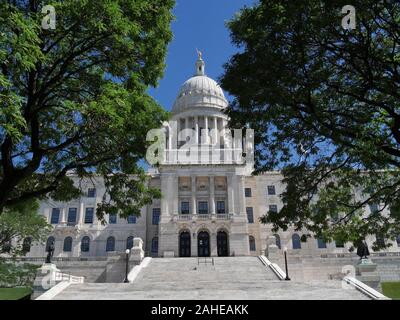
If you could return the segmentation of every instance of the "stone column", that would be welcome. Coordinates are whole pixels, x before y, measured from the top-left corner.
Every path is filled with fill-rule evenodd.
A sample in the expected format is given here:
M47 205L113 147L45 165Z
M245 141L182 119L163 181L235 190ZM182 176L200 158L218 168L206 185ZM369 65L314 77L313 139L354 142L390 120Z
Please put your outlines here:
M244 176L240 176L239 178L238 189L238 198L239 212L237 212L241 215L246 215L245 203L244 190Z
M65 226L67 224L66 217L66 212L67 208L63 207L60 211L61 211L60 224Z
M228 163L232 161L232 149L230 133L227 129L226 126L227 126L227 122L225 119L221 119L221 124L222 130L221 128L223 138L224 148L224 162L228 162Z
M214 144L218 144L218 128L217 117L214 117L214 131L215 129L213 140L214 140Z
M206 116L204 117L205 125L205 132L206 132L204 144L205 143L207 144L209 141L208 123L208 117Z
M84 223L84 214L85 216L84 208L84 203L82 202L80 202L79 215L79 225L81 225L81 227Z
M215 206L215 189L214 176L210 176L209 179L210 195L209 199L210 205L210 212L211 214L215 214L216 213Z
M191 193L192 209L191 213L193 214L197 214L196 205L196 176L192 175L191 178Z
M190 138L190 145L192 142L191 138L192 139L190 131L187 129L190 129L189 121L189 117L185 117L185 132L183 136L185 143L184 141L185 145L188 138L189 136ZM186 146L185 155L184 157L186 157L186 152L189 151L190 146ZM186 158L185 161L187 161Z
M168 150L171 150L172 148L172 141L173 137L172 128L170 127L168 127Z
M171 186L171 191L172 209L172 213L174 214L178 214L178 204L179 200L178 191L179 185L178 181L179 181L178 176L173 176L171 180L172 188Z
M238 177L234 174L232 177L232 186L233 184L232 191L233 196L234 211L235 215L239 215L240 213L240 205L239 201L240 195L240 184L238 180Z
M168 220L169 213L168 198L168 190L169 184L168 186L169 180L168 182L169 177L164 175L161 175L161 195L162 193L161 202L161 220L167 219Z
M234 198L234 191L233 180L232 176L227 176L227 203L228 207L227 209L227 213L232 214L230 213L235 213Z
M224 120L222 119L220 119L220 125L221 137L223 137L223 141L225 141L225 135Z
M214 257L218 256L217 239L217 234L213 232L213 233L210 234L210 254L213 258Z
M198 116L196 116L194 117L195 125L195 134L196 132L195 141L197 145L199 142L199 125Z
M177 120L177 137L176 137L178 149L180 145L180 140L181 134L180 135L181 126L181 120L179 117Z

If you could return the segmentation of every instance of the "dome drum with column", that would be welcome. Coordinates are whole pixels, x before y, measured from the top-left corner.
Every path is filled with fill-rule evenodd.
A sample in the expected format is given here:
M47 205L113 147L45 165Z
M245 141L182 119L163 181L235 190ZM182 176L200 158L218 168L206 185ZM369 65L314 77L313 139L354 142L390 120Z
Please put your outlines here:
M230 130L227 126L228 122L228 118L224 111L228 103L220 86L212 79L205 75L205 64L200 53L196 64L196 72L194 76L186 81L181 87L172 109L172 118L166 130L166 148L164 164L199 164L210 163L214 164L225 163L229 164L233 163L237 164L244 163L242 156L243 150L242 140L238 143L233 143Z

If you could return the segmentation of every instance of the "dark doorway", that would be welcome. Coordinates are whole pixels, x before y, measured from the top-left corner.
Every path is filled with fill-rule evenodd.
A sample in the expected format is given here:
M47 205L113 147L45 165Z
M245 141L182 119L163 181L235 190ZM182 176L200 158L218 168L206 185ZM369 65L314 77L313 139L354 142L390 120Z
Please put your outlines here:
M201 231L203 232L199 232L198 237L198 256L201 257L206 257L210 256L210 244L209 233L205 231Z
M218 256L227 256L229 255L228 244L228 237L226 232L224 231L219 231L217 234L217 246Z
M191 255L191 237L189 232L185 231L181 233L179 239L179 256L182 257L190 257Z

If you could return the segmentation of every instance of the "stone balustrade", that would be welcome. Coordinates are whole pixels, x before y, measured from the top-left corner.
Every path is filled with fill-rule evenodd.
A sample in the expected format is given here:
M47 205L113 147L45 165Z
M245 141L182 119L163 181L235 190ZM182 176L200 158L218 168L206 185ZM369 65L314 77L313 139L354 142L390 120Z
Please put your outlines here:
M172 220L175 221L199 221L218 220L231 220L233 216L233 214L229 214L225 213L227 214L175 214L172 216Z

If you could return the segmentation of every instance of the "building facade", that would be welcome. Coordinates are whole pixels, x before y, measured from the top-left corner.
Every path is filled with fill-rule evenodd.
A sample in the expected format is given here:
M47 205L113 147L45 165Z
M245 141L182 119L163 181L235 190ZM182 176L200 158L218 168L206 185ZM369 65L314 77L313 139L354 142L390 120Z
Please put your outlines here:
M121 252L132 247L134 237L143 239L146 254L150 256L168 257L261 255L272 241L281 249L285 247L292 252L310 256L326 253L346 253L351 245L335 243L326 243L318 239L310 239L306 242L300 242L302 232L289 231L273 233L270 226L259 223L259 218L265 214L274 214L279 211L282 205L279 195L284 191L281 173L269 172L256 176L250 175L253 169L251 132L242 136L232 135L227 125L228 119L224 111L228 104L223 92L217 83L205 75L205 64L200 54L196 64L195 74L182 85L172 109L172 119L160 130L165 136L161 162L157 169L149 169L150 185L161 189L162 198L154 200L152 204L142 208L140 217L130 216L127 220L116 216L107 216L107 225L102 225L96 217L95 211L105 192L104 184L100 177L84 181L77 181L86 193L78 199L66 203L49 200L41 203L40 211L55 228L47 242L54 241L56 257L101 257ZM46 249L44 245L32 244L27 257L44 257ZM388 251L400 251L400 236ZM370 242L376 240L371 237Z

